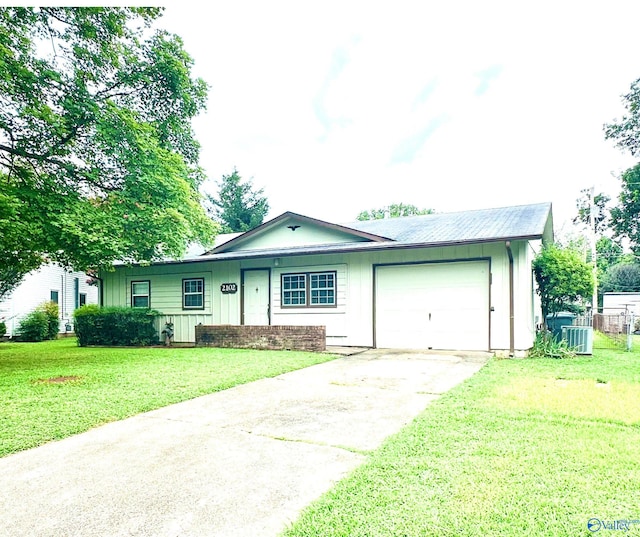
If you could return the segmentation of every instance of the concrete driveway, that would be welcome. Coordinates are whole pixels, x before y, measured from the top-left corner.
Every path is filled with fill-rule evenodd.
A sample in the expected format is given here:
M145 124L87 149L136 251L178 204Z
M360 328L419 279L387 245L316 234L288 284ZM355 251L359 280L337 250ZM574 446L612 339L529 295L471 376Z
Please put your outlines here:
M82 434L0 459L0 534L4 537L193 536L256 537L275 536L296 518L302 509L366 459L366 452L377 448L385 438L406 425L433 400L480 369L488 357L377 350L373 350L191 400L100 427Z

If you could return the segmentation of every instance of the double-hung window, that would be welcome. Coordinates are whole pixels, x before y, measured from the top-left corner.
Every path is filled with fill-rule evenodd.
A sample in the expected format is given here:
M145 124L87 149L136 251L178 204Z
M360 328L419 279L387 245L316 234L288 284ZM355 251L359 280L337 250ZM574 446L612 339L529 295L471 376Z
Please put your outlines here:
M319 307L336 306L336 271L330 271L328 272L306 273L283 274L281 281L281 301L282 307Z
M150 283L149 279L144 281L135 281L131 282L131 306L135 308L150 308Z
M282 277L282 306L306 306L307 302L307 295L306 274L284 274Z
M313 273L309 275L311 295L310 296L310 305L314 305L331 306L335 305L336 276L335 272L327 272L325 273Z
M183 279L183 309L204 309L204 278L191 278L189 279Z

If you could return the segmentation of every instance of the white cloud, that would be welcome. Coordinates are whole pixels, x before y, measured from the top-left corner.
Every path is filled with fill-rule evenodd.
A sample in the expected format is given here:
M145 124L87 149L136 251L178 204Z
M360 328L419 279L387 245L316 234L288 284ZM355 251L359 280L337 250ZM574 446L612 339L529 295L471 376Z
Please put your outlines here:
M213 180L235 168L267 192L274 216L288 209L333 221L350 221L361 210L403 201L443 211L552 200L558 223L571 217L580 189L593 184L615 196L616 182L610 174L632 163L603 138L602 125L622 112L620 96L640 74L637 58L636 27L640 9L638 2L471 2L273 2L254 1L201 4L169 3L160 25L181 35L195 62L195 72L211 85L208 113L194 123L202 150L202 164Z

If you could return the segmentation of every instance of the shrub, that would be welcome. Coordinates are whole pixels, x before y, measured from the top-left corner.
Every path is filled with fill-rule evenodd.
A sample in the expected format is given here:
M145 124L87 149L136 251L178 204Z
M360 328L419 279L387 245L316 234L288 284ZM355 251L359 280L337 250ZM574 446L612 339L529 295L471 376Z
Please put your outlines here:
M574 348L569 346L566 340L561 340L559 341L555 339L552 332L546 330L542 330L537 333L532 349L529 352L529 357L534 358L552 358L556 359L573 358L577 356Z
M94 345L117 346L143 346L157 343L159 340L154 320L160 313L154 310L147 310L138 308L116 307L105 307L101 308L95 305L86 305L76 310L74 316L75 332L80 346Z
M0 322L0 338L4 337L7 331L6 325L4 322Z
M17 331L17 335L20 341L37 342L43 341L47 339L49 328L49 319L43 311L37 309L30 313L21 320Z
M43 312L47 317L47 322L48 322L46 339L56 339L58 335L60 327L59 311L58 304L52 301L48 301L38 306L37 311Z
M25 341L36 342L53 339L56 339L59 331L59 314L58 305L52 301L48 301L41 304L32 312L27 315L20 323L17 332L18 339Z

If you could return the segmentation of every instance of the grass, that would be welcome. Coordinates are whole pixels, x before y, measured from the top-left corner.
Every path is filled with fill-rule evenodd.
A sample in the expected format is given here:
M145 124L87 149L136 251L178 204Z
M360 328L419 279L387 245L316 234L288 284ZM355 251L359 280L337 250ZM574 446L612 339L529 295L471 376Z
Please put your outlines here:
M202 348L80 348L75 339L66 338L44 343L0 343L0 456L31 448L51 440L64 438L102 424L262 378L271 377L290 371L333 359L333 355L290 351L262 351Z
M282 534L287 537L314 536L398 536L568 536L593 535L586 525L592 517L607 522L624 519L639 521L629 526L629 535L640 535L640 351L629 353L619 350L596 350L594 355L567 359L492 360L477 374L433 403L411 424L389 439L360 467L304 511L300 518Z

